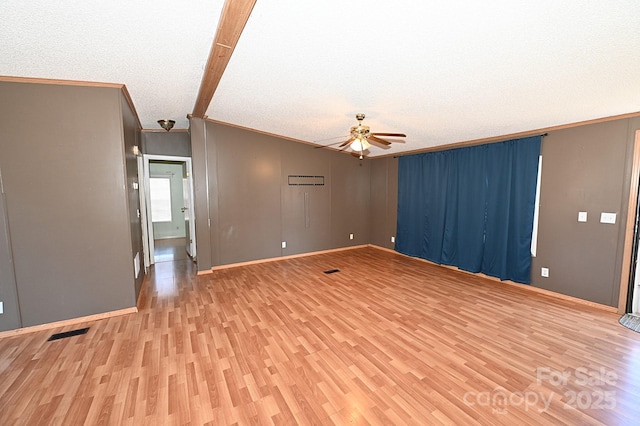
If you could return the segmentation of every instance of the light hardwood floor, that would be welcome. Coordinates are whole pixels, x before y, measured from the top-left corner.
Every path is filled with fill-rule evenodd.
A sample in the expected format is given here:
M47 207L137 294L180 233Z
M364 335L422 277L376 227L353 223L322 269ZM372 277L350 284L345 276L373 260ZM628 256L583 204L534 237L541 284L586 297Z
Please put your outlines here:
M91 327L87 334L47 343L46 339L56 330L0 339L0 425L150 424L230 425L235 424L505 424L637 424L640 418L640 335L617 324L617 315L443 268L373 248L366 248L223 270L197 277L191 261L158 263L148 278L139 313L64 328ZM333 274L322 273L335 267L341 271Z
M186 245L186 238L170 238L168 239L160 239L154 240L154 262L161 262L185 260L188 258L185 245Z

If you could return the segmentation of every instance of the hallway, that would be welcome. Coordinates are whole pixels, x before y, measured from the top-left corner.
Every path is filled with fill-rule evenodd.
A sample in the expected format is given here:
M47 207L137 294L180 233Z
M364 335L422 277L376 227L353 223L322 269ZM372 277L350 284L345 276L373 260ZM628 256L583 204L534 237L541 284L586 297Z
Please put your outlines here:
M179 261L189 259L186 250L186 238L169 238L167 239L160 239L154 240L154 263Z

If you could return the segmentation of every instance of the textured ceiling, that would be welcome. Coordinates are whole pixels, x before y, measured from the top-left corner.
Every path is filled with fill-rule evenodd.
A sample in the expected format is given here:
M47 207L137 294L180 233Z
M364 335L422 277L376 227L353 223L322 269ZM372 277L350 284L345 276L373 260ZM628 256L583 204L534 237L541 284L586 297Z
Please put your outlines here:
M533 2L495 1L340 1L258 0L206 114L212 119L304 141L326 144L342 141L359 112L366 113L365 123L375 132L406 132L406 142L386 151L373 147L371 155L379 155L519 132L631 112L640 111L640 4L639 0L587 1L540 0ZM186 115L192 111L221 10L223 1L176 1L160 0L100 2L93 0L61 1L53 8L50 1L2 0L0 7L0 75L113 82L126 84L145 128L157 129L156 119L167 117L177 121L176 128L187 127Z
M188 128L187 115L193 108L211 45L214 38L223 1L201 0L178 1L172 0L132 0L128 1L68 0L53 2L49 0L0 0L0 75L117 83L126 84L144 128L160 129L157 119L168 118L176 120L176 128Z

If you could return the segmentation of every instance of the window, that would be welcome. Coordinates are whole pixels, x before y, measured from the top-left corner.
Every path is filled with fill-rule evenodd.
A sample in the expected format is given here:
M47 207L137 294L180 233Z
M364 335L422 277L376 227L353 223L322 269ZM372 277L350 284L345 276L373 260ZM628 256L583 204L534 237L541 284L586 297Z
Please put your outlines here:
M172 222L171 201L171 182L170 178L160 177L162 178L152 178L150 180L150 190L151 212L152 222Z

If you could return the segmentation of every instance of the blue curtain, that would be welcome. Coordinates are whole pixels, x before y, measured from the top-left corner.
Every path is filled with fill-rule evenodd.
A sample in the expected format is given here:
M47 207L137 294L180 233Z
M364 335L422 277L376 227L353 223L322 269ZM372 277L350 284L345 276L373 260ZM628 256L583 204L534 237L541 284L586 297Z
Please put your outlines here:
M538 136L497 143L401 157L399 161L398 190L398 216L396 240L396 250L407 255L424 258L436 263L456 266L469 272L482 272L488 275L529 284L531 261L530 249L533 221L538 162L542 137Z

